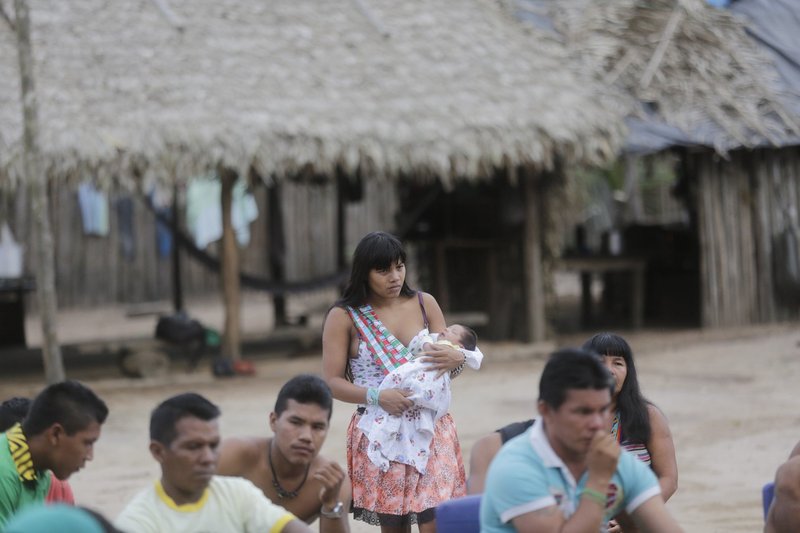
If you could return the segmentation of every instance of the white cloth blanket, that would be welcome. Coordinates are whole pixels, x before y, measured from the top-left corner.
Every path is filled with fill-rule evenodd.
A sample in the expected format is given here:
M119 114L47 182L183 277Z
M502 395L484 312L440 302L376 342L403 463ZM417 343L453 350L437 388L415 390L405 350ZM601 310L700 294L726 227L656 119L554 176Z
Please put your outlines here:
M413 393L409 397L414 403L413 407L398 416L390 414L378 406L368 406L360 419L357 427L363 431L369 441L368 456L373 463L384 471L388 471L390 461L407 464L417 469L421 474L425 474L436 422L447 413L451 401L450 378L448 372L436 379L437 371L429 369L429 365L415 358L390 372L380 384L379 390L394 389L407 389ZM461 349L465 356L467 365L477 370L482 362L483 355L477 347L475 351ZM435 335L422 338L413 354L415 357L427 342L435 342Z

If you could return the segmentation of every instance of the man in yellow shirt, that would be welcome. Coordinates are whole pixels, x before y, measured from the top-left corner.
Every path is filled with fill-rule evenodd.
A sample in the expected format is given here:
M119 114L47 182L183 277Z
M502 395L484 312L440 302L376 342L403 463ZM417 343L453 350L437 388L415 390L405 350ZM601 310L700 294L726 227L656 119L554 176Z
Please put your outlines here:
M161 467L162 477L153 486L141 492L129 503L116 520L115 527L130 533L194 533L200 531L240 533L308 533L310 529L293 515L270 501L250 482L241 478L216 476L220 438L218 419L220 412L218 407L205 398L195 393L185 393L167 399L152 412L150 424L150 452Z

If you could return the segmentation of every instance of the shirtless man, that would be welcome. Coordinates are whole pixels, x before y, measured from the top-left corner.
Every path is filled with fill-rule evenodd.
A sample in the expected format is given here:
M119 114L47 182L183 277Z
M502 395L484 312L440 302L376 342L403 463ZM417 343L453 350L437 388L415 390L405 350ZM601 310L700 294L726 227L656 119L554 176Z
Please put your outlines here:
M798 442L792 451L788 460L779 467L776 473L774 498L766 518L764 533L787 533L796 532L800 526L800 442Z
M270 415L270 426L274 434L271 438L254 437L225 439L221 447L218 474L244 477L260 488L267 497L309 524L320 517L320 533L349 533L348 513L351 499L351 487L345 471L340 465L318 454L326 437L332 412L332 395L328 386L320 377L304 374L293 378L283 386L278 395L274 410Z

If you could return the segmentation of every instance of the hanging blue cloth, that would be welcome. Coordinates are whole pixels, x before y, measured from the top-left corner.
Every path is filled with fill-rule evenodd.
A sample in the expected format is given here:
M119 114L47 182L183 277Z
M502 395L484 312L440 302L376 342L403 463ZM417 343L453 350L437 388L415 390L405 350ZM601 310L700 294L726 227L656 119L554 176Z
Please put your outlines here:
M134 221L134 206L133 199L129 196L124 196L117 199L116 203L117 217L117 223L120 245L120 251L123 257L127 260L134 260L136 253L135 226Z
M173 239L172 229L169 223L162 222L162 216L164 220L172 220L172 199L170 195L163 190L157 187L153 187L148 194L149 203L153 206L154 212L158 215L156 219L155 236L158 255L161 258L167 258L172 254Z

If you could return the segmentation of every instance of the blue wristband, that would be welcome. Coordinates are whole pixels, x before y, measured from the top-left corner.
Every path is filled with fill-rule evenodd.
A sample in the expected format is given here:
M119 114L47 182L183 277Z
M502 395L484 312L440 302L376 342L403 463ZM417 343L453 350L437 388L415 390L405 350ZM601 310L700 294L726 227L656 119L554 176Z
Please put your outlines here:
M379 405L379 397L380 393L379 389L375 388L368 388L366 395L367 405Z

